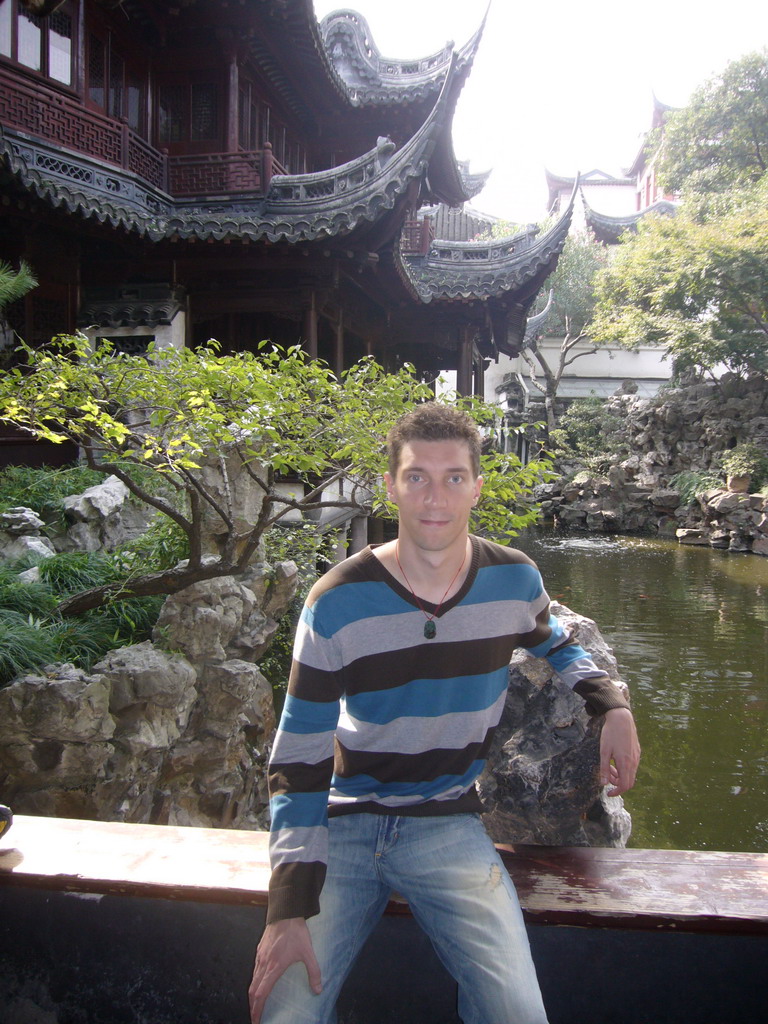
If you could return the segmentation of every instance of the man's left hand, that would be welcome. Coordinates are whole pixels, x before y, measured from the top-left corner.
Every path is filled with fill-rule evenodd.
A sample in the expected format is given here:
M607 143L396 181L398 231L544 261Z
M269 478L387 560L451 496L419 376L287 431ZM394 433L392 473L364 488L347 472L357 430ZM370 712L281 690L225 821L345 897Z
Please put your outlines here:
M600 740L600 777L601 785L611 785L608 796L617 796L627 791L634 785L640 757L640 746L632 713L626 708L615 708L606 712Z

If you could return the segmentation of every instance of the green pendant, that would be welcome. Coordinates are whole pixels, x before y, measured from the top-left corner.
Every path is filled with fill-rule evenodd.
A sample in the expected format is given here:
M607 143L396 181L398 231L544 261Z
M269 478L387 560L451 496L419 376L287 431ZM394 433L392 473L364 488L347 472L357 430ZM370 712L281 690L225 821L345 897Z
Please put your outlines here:
M434 621L430 619L425 622L424 627L424 637L428 639L434 638L436 634L436 625Z

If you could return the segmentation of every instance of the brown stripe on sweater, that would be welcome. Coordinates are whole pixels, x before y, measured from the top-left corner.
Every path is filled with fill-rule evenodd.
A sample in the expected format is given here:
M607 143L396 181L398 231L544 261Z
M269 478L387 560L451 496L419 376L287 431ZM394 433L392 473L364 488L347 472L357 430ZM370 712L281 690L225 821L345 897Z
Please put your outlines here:
M270 795L275 795L287 792L299 792L303 793L327 791L334 766L334 758L329 758L316 764L305 764L301 762L279 764L271 764L268 775Z
M492 671L509 664L513 652L518 643L518 637L503 637L454 642L449 645L440 645L437 638L428 645L422 643L414 647L379 653L356 661L348 668L347 693L351 696L357 694L391 689L420 678L435 679L474 675L477 671L478 659L477 655L478 645L482 646L483 671ZM446 646L450 646L450 656L446 658L444 650Z
M417 754L405 754L397 752L381 752L357 751L346 747L337 740L337 755L334 768L337 775L344 778L367 774L381 783L412 782L428 782L443 775L463 775L475 761L486 756L494 730L489 730L482 742L472 743L461 749L437 749ZM437 752L439 762L434 758Z
M273 869L270 881L267 923L287 918L315 916L319 911L319 897L326 875L326 865L321 862L293 862L279 865Z

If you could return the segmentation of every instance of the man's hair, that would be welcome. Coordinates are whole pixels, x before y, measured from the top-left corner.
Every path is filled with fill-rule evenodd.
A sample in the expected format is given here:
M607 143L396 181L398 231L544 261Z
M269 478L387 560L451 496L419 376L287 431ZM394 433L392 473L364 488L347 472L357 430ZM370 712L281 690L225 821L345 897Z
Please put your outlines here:
M466 443L469 450L472 472L475 477L480 476L480 459L482 439L476 424L468 414L452 406L432 401L421 405L404 415L392 426L387 436L387 448L389 474L394 478L398 471L401 452L404 445L414 441L457 441Z

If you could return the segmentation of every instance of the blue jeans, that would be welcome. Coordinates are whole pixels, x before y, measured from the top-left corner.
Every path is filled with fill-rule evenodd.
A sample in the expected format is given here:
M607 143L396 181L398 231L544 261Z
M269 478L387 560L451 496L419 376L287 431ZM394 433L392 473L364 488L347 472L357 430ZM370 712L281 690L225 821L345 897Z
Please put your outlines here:
M477 814L419 817L352 814L331 819L328 874L321 897L320 914L307 921L324 986L320 996L310 990L304 964L293 964L279 980L267 1001L262 1024L335 1024L335 1004L342 985L356 957L384 911L392 889L406 898L417 922L428 935L440 959L459 985L459 1015L465 1024L546 1024L546 1018L517 895L501 860Z

